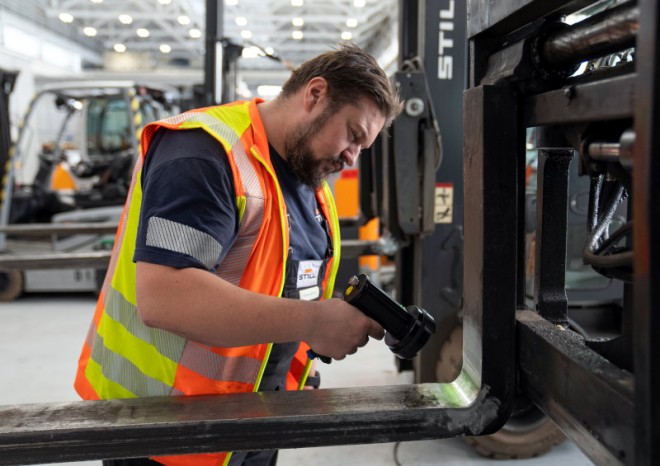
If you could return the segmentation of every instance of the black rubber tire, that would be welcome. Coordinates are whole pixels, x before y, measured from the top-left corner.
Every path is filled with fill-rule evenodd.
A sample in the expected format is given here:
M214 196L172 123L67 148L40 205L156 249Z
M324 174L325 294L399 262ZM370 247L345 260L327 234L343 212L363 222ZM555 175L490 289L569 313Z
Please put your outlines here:
M0 272L0 302L10 302L20 297L23 292L24 282L24 277L22 272L18 270L12 270Z
M473 437L465 437L465 441L472 446L479 455L490 458L499 459L521 459L535 457L545 454L552 448L565 440L564 434L556 427L554 423L535 407L532 411L516 417L512 417L499 431L489 435ZM452 331L441 349L436 368L436 379L440 382L451 382L457 377L462 367L463 335L462 325L458 324Z

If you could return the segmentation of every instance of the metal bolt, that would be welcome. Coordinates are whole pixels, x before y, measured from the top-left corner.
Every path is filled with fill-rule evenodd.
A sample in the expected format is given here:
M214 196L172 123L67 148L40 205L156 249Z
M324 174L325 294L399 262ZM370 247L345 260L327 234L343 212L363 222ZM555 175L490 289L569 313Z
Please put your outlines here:
M422 114L424 111L425 106L423 101L419 98L414 98L407 100L405 108L406 114L412 117L416 117Z

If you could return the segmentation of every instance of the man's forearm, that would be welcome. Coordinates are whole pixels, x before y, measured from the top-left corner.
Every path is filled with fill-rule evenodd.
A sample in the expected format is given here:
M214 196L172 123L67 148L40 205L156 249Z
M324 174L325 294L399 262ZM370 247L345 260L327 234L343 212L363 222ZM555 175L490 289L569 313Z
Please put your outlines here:
M195 268L180 269L147 263L139 262L137 268L136 297L141 318L149 326L160 328L207 345L229 347L268 342L285 342L305 339L314 325L314 303L295 300L286 300L251 292L235 286L208 272Z

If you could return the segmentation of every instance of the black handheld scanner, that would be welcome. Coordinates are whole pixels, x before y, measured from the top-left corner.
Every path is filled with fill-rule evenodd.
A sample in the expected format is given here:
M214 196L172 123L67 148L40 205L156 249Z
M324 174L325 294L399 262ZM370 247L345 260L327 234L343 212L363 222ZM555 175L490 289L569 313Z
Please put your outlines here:
M435 320L429 313L415 305L404 307L371 282L365 274L349 278L349 285L343 295L344 300L359 309L365 314L380 324L386 330L385 343L396 356L402 359L413 359L435 331Z

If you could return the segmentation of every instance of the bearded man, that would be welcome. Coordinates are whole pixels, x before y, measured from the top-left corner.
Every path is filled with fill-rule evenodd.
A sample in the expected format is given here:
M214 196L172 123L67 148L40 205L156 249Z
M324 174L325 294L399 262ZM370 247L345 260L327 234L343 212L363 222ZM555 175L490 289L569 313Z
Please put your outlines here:
M186 396L253 391L300 389L306 387L310 366L307 350L341 360L374 338L383 338L383 327L341 299L331 298L340 254L339 227L332 194L325 180L329 175L355 163L359 155L400 112L402 104L392 84L372 56L351 44L344 44L305 63L295 70L277 98L267 102L257 99L198 109L147 125L142 134L142 157L138 160L111 261L79 363L75 386L82 399L99 399L162 396ZM189 455L103 461L107 465L165 464L170 465L275 465L277 451Z

